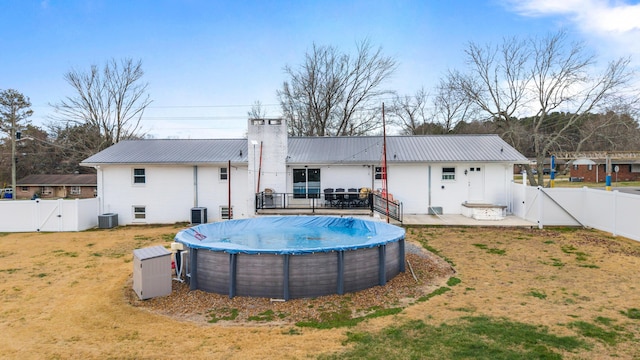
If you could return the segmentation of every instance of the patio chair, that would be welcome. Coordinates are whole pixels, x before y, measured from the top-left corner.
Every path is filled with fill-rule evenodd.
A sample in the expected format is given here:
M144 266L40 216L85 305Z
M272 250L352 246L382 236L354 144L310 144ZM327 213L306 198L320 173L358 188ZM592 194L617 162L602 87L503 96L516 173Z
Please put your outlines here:
M325 206L329 207L331 206L335 206L336 202L336 196L334 193L334 189L332 188L327 188L323 190L325 202Z
M358 191L358 189L354 188L349 188L347 194L345 194L345 200L348 206L351 207L355 206L359 196Z
M338 206L343 207L345 202L345 189L343 188L336 188L335 191L335 200L336 198L335 206Z

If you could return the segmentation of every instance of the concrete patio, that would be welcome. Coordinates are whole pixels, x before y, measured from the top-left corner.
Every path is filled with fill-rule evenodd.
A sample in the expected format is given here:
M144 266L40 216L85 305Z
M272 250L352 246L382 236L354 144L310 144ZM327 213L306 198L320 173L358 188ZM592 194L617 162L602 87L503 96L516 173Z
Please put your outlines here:
M537 227L537 224L512 215L507 215L504 219L498 220L478 220L462 215L430 215L404 214L402 225L410 226L415 225L450 226L511 227ZM371 216L371 211L367 209L317 209L313 210L309 209L263 209L258 212L259 215L308 215L331 216L350 216L365 219L373 219L384 221L386 220L384 214L375 213ZM398 224L400 223L390 218L390 223Z

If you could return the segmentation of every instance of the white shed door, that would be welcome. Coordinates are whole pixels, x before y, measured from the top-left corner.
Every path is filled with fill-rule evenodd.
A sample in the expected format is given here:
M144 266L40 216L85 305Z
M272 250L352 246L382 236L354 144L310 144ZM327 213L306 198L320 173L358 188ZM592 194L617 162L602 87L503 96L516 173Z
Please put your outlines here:
M472 166L467 169L468 171L467 175L468 183L468 202L484 202L484 179L483 168L478 166Z

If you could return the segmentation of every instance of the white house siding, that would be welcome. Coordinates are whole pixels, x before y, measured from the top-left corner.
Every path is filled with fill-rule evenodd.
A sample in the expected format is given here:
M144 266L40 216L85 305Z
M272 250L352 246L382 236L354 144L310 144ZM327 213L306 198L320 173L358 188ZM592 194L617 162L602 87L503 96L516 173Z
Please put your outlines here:
M492 204L508 206L507 211L511 212L511 194L512 188L511 184L514 180L513 173L513 164L493 163L485 164L486 169L485 174L485 187L486 191L485 196L486 202Z
M208 222L221 220L221 207L228 207L228 200L229 190L227 181L221 180L219 175L220 167L204 166L198 166L198 207L207 207L208 218ZM253 216L253 204L251 196L247 196L248 176L246 165L240 166L232 165L230 170L231 192L231 202L234 218L246 218Z
M403 212L410 214L418 214L427 213L428 207L428 166L424 164L397 164L389 165L387 182L389 193L393 196L394 200L401 201L403 205ZM382 186L382 180L376 180L376 190L380 190Z
M144 223L171 223L183 221L190 221L190 210L195 206L208 208L208 221L218 220L220 216L220 206L227 206L228 192L227 182L219 180L219 166L198 166L197 172L198 194L197 203L195 198L194 175L194 166L185 166L116 165L100 167L97 180L102 184L100 197L103 201L101 208L101 213L118 213L118 221L121 225ZM246 192L247 186L247 172L245 167L232 167L231 175L232 187L232 203L235 217L249 217ZM133 184L133 169L144 168L146 181L142 184ZM145 206L145 219L134 219L134 206Z
M442 208L444 214L461 214L461 204L470 199L470 178L474 175L478 175L475 179L480 181L481 189L475 192L473 201L500 205L508 205L510 184L513 179L509 164L479 163L437 163L433 164L397 164L389 165L388 188L394 199L403 202L403 211L408 214L427 214L429 206ZM442 180L442 168L455 168L455 180ZM429 167L431 167L431 182L429 182ZM471 166L476 174L472 175L470 171ZM480 167L480 173L475 172ZM378 180L375 187L379 187ZM429 205L429 196L432 200Z

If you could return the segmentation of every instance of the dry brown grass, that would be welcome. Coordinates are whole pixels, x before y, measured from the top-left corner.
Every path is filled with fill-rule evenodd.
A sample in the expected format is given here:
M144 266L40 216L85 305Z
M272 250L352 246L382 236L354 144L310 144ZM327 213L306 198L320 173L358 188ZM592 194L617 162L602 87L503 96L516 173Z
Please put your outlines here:
M289 322L299 319L292 312L309 306L309 301L324 302L333 301L333 297L305 300L283 304L243 299L216 299L217 295L182 291L164 299L142 302L131 296L132 249L154 245L167 245L178 228L171 226L154 227L125 227L76 233L44 233L10 234L0 237L0 332L0 357L17 359L92 358L170 358L180 354L193 358L310 358L319 354L340 351L347 329L319 330L296 327ZM501 317L536 325L546 325L555 334L577 335L565 324L577 319L591 322L597 317L606 317L630 331L633 337L618 344L613 348L593 340L593 348L577 354L564 354L569 358L639 358L640 321L627 318L619 312L640 306L640 243L621 238L612 238L600 232L589 230L568 231L483 228L409 228L406 239L411 242L425 241L453 263L462 282L443 295L409 306L399 315L373 319L359 324L357 329L371 331L408 319L419 319L436 325L471 314ZM431 276L419 269L444 269L436 259L428 256L412 258L412 265L417 268L422 285L415 287L409 274L403 274L387 289L371 289L369 294L351 294L351 298L366 297L359 301L395 305L405 296L411 297L439 286L446 277ZM290 317L268 324L247 321L207 324L207 305L218 306L216 301L226 301L227 305L240 308L243 301L255 310L285 307ZM197 306L176 306L182 303L189 304L193 297L198 297ZM544 300L531 294L546 294Z

